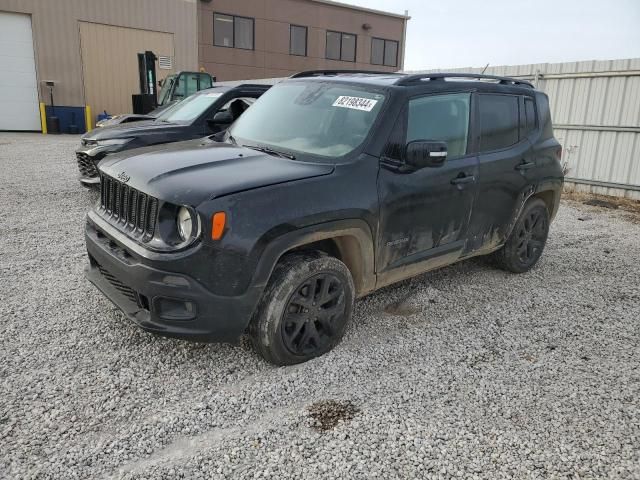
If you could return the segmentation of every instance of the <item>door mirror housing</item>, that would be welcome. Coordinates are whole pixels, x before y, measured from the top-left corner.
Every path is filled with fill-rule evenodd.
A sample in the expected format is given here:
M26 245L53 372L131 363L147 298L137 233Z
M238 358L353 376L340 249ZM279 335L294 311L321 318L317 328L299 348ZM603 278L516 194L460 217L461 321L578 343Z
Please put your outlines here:
M226 127L233 123L233 118L230 112L226 111L219 111L211 118L207 120L207 123L212 130L218 130L221 126Z
M440 167L444 164L447 157L447 142L421 140L417 140L408 143L405 152L405 160L407 164L417 168L422 168L429 167L433 168Z
M218 124L230 124L233 122L233 118L230 112L226 111L218 111L214 116L212 120L213 123Z

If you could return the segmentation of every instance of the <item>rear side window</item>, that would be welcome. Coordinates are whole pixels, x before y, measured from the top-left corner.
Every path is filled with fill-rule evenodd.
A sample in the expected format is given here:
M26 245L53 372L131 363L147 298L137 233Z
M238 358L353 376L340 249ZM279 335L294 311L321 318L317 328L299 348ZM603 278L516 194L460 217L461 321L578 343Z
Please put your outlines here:
M525 120L524 130L525 134L527 134L536 129L536 121L535 108L534 103L532 98L526 97L524 98Z
M540 123L541 131L541 139L546 139L554 137L552 122L549 107L548 98L545 94L537 93L536 98L537 115Z
M448 159L463 156L466 152L469 127L470 94L466 93L456 94L434 95L411 99L409 103L409 108L407 134L407 143L416 140L422 140L443 141L447 143Z
M518 97L511 95L480 94L478 104L479 105L481 137L480 142L480 151L491 151L506 148L519 142L519 116Z

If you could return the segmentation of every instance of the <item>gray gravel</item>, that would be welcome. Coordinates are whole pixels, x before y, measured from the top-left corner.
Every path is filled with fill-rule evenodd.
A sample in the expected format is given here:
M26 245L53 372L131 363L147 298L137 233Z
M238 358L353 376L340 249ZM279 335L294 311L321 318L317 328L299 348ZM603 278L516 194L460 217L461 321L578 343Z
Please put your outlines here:
M96 197L77 184L73 153L78 137L0 133L0 337L0 476L7 478L451 478L640 478L640 227L621 212L564 202L539 266L527 275L512 275L493 269L483 260L466 261L374 294L356 304L355 317L341 346L326 356L296 367L276 368L261 361L247 346L195 344L152 336L134 327L84 279L83 215ZM315 430L307 409L322 399L350 405L350 414L326 431Z

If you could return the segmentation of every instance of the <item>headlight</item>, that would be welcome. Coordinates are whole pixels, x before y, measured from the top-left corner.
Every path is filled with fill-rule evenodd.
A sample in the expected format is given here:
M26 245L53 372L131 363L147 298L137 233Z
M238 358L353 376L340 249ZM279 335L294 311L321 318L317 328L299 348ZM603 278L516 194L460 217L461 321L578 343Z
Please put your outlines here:
M98 146L114 146L123 145L127 143L133 139L130 138L124 138L120 139L114 139L98 140L97 143Z
M181 207L178 212L176 221L177 225L178 233L180 237L183 241L187 241L191 238L193 231L193 218L191 213L186 207Z

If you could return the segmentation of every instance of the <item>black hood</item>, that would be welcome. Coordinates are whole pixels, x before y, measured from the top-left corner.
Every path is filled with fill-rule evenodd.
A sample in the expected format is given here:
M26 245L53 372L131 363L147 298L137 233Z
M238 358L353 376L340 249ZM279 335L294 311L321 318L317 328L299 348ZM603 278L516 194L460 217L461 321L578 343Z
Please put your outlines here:
M100 170L113 178L128 179L127 184L154 197L177 204L196 206L206 200L232 193L275 184L329 174L334 170L333 165L301 162L273 156L248 148L210 141L207 138L165 145L153 146L111 155L101 162Z
M95 129L81 136L85 140L103 140L125 138L132 138L155 135L165 136L182 132L190 126L185 124L170 123L159 121L149 120L103 127Z

